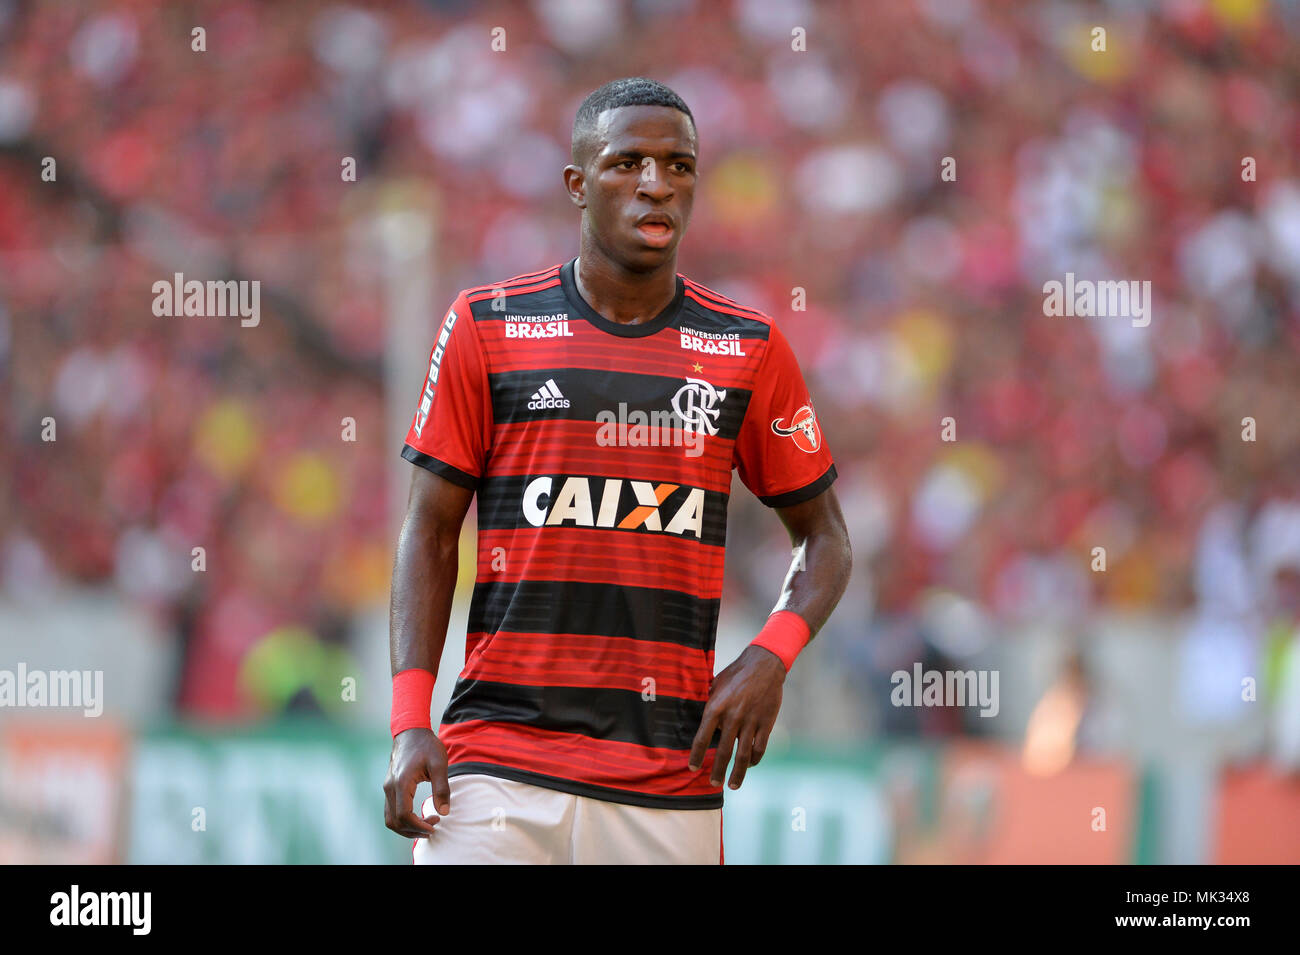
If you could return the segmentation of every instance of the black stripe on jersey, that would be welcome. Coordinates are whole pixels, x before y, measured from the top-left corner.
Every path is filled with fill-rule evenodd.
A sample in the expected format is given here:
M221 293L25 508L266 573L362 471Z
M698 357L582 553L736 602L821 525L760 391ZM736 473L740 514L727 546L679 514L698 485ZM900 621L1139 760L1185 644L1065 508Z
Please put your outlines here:
M493 475L483 479L478 487L478 526L480 530L507 530L539 526L530 523L524 512L525 494L529 493L529 502L544 510L549 521L568 481L577 479L577 490L584 491L583 506L589 501L592 522L600 519L607 482L619 481L618 500L612 516L612 526L599 529L623 533L663 534L688 540L697 540L696 529L692 526L680 531L668 529L675 517L685 508L695 488L681 484L657 506L658 530L649 529L644 521L634 528L618 528L619 522L643 505L632 486L632 480L582 475L536 475ZM707 545L725 546L728 493L704 489L699 541ZM595 527L595 524L579 524L575 518L565 516L556 524L545 523L540 527ZM544 477L551 477L550 493L541 493L540 487L528 490L532 482ZM666 482L644 482L655 490ZM683 521L692 520L694 515L689 512L683 515Z
M651 794L585 783L493 763L468 761L450 763L447 777L475 774L485 774L571 794L642 807L685 810L719 809L723 807L723 797L721 793L713 795L677 795Z
M673 397L688 384L686 376L674 377L615 371L571 368L539 368L516 371L489 373L494 423L503 424L544 419L591 421L594 445L597 414L608 411L617 420L620 415L620 403L625 404L627 415L636 410L646 414L648 421L681 429L684 421L673 408ZM719 416L710 419L718 431L714 438L726 441L735 440L751 397L749 389L727 388L717 408ZM549 380L554 380L568 406L529 408L535 394L541 392L543 398L551 397L543 390Z
M531 686L481 680L458 680L441 722L451 724L478 720L521 724L546 730L663 749L690 750L701 721L706 702L661 695L646 701L640 691L597 687ZM716 730L711 745L716 745L721 733Z
M653 634L656 642L673 643L705 652L712 649L721 602L717 599L703 599L680 591L625 585L616 586L586 582L526 580L515 582L484 582L475 584L468 620L469 633L494 633L498 631L552 634L566 633L644 639L645 634Z
M405 459L436 474L457 485L474 491L479 485L479 478L419 451L409 445L404 444L401 456Z
M791 506L809 500L825 491L833 483L838 474L833 463L822 476L804 487L777 495L765 496L758 498L763 504L774 508Z

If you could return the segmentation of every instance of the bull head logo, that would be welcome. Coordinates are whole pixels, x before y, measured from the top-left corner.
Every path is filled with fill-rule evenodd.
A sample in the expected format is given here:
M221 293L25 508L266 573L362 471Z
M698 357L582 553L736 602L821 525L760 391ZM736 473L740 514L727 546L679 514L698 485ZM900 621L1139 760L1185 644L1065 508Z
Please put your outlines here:
M781 418L774 419L771 426L774 434L790 437L798 448L807 453L815 453L821 444L814 411L810 405L802 405L795 414L789 426L784 425Z

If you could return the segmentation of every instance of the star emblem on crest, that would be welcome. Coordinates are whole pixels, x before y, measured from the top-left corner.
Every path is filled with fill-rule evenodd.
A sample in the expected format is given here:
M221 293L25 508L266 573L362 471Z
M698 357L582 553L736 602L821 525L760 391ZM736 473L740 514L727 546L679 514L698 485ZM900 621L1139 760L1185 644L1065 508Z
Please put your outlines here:
M693 370L698 373L703 371L703 366L699 362L695 362L693 366Z

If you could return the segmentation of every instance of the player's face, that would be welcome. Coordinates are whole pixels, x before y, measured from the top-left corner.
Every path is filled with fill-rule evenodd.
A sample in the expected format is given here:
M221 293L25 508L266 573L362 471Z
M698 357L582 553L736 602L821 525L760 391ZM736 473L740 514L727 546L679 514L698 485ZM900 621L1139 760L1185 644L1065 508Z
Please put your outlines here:
M606 110L597 122L597 150L588 167L585 185L587 214L596 237L610 256L633 268L651 269L673 259L691 214L696 176L696 138L691 120L678 110L656 106L635 106Z

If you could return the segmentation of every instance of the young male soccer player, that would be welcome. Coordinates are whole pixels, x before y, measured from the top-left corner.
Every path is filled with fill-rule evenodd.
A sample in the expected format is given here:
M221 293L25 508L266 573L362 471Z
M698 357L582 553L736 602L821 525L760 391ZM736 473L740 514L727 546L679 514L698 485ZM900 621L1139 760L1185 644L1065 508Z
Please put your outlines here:
M425 384L401 454L416 467L394 569L391 614L394 743L385 791L387 827L416 840L413 856L419 863L722 863L722 784L734 752L732 789L761 758L780 707L784 679L797 653L826 620L845 589L852 556L832 483L837 473L794 354L771 319L675 273L676 252L689 220L697 178L697 138L692 113L675 93L650 79L618 79L593 92L578 109L564 182L582 215L580 255L565 264L458 294L438 329ZM713 652L723 575L726 510L733 466L746 486L781 517L797 550L778 603L753 643L715 678ZM459 532L473 493L478 493L478 558L463 667L436 736L428 712L456 582ZM417 816L412 796L425 779L433 793Z

